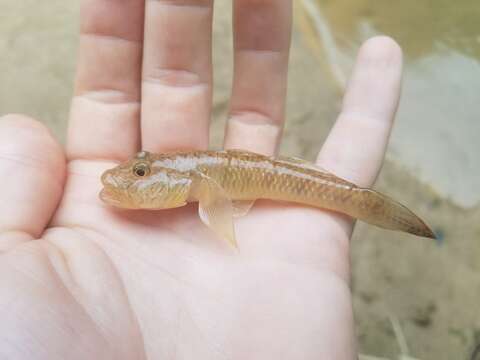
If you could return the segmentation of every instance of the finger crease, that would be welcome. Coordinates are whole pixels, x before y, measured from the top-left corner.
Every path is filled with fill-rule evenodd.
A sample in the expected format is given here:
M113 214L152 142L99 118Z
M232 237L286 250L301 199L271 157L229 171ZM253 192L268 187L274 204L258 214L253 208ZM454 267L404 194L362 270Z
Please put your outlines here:
M236 53L250 54L268 56L283 56L287 53L287 49L276 49L246 48L235 48Z
M143 82L150 83L154 83L165 86L172 87L186 87L207 86L206 82L201 80L200 76L196 73L189 71L185 70L169 69L152 69L147 72L143 77Z
M89 38L90 37L103 40L119 42L123 42L140 46L142 46L142 42L141 41L137 41L125 38L116 35L108 34L104 34L92 32L82 32L79 37L85 37Z
M279 122L274 120L272 117L258 110L242 110L240 111L231 111L230 118L243 123L251 125L269 125L277 127Z
M211 11L212 7L211 1L210 1L206 3L202 3L198 1L194 1L162 0L147 0L152 2L161 4L163 6L173 7L184 8L202 10L208 9L206 10Z
M100 90L93 90L81 93L75 96L75 98L83 98L89 101L113 105L126 105L130 104L137 105L140 103L135 97L123 91L114 89L102 89Z

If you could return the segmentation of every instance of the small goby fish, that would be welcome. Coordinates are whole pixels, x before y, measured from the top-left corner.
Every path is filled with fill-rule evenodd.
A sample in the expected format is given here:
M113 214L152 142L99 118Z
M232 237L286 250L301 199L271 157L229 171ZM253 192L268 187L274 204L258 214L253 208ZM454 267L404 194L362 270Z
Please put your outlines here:
M226 150L222 151L192 151L157 154L142 151L129 161L105 172L101 179L104 187L99 196L107 204L117 207L129 209L169 209L183 206L190 202L199 202L199 216L204 223L220 236L236 246L233 222L233 217L245 215L251 207L256 199L269 199L297 203L338 212L383 228L401 231L424 237L435 238L434 233L421 219L403 205L374 190L359 187L315 165L300 159L289 157L270 157L242 150Z

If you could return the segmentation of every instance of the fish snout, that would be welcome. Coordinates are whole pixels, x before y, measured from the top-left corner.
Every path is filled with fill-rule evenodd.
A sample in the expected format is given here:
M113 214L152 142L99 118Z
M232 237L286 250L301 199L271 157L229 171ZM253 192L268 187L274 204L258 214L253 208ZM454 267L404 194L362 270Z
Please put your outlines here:
M115 200L113 195L111 191L108 190L108 188L103 188L100 193L99 196L101 200L108 204L111 204L116 201Z
M102 174L101 179L102 184L106 187L118 187L118 182L116 179L115 175L114 175L112 170L107 170Z
M118 196L117 192L118 188L118 182L112 170L107 170L102 174L101 179L101 183L103 184L103 188L100 193L99 196L102 201L110 205L118 206L119 202L117 198Z

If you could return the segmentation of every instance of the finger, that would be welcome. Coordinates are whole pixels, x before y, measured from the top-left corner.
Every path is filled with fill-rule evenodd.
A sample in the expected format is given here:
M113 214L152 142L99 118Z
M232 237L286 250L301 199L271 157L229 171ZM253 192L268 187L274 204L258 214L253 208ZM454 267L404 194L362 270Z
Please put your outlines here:
M179 1L147 0L146 6L142 90L142 148L152 151L163 151L171 149L205 149L208 145L208 137L212 95L211 43L213 0L183 0Z
M50 219L61 197L65 176L65 159L62 149L53 138L48 130L40 123L21 115L10 115L0 118L0 177L2 181L0 188L0 233L9 233L9 238L21 239L28 238L36 238L40 236ZM0 235L0 250L4 250L4 237Z
M290 0L271 0L267 1L249 0L235 0L234 5L234 76L229 120L227 126L225 141L225 147L245 149L267 154L275 153L278 147L282 131L284 120L288 61L291 30L292 5Z
M376 37L367 41L360 50L357 59L344 99L342 111L321 150L317 160L319 164L337 175L362 187L370 187L375 180L382 165L400 95L402 64L402 53L400 47L391 39L387 37ZM351 233L353 221L347 217L332 213L324 213L332 225L329 229L340 237L348 238Z
M67 154L70 159L86 158L124 159L139 149L140 83L143 29L144 0L113 1L109 0L83 0L81 11L81 27L78 63L74 97L72 101L67 146Z
M400 47L391 39L387 37L376 37L367 41L362 47L359 52L352 76L348 85L343 104L342 111L322 148L318 158L318 163L336 174L361 186L371 186L381 168L399 99L400 93L402 65L402 55Z
M396 43L385 37L370 39L361 49L345 97L342 112L327 139L318 157L318 164L339 176L362 186L370 186L379 170L382 162L399 97L402 59L401 51ZM254 225L249 222L248 216L238 220L240 245L242 249L249 248L284 261L307 264L318 264L348 282L350 274L349 261L349 238L352 228L352 219L336 213L292 206L287 210L271 215L272 205L259 203L254 209L256 217L250 221L260 221L267 232L258 234L259 239L241 235L242 229L249 229ZM272 230L281 235L274 237L269 235Z

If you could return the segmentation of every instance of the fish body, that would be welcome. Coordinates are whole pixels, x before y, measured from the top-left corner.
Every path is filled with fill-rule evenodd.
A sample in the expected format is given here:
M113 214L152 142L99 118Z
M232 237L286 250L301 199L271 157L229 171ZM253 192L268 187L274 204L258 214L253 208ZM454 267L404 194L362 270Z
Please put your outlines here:
M359 187L317 166L300 159L289 157L270 157L242 150L224 150L222 151L195 151L155 154L140 152L131 160L105 172L102 176L103 189L100 196L103 201L117 207L132 209L162 209L179 207L191 202L199 201L199 215L203 222L222 237L235 244L232 217L246 214L256 199L267 199L292 202L339 212L383 228L402 231L420 236L434 238L435 236L428 226L417 216L403 205L373 190Z

